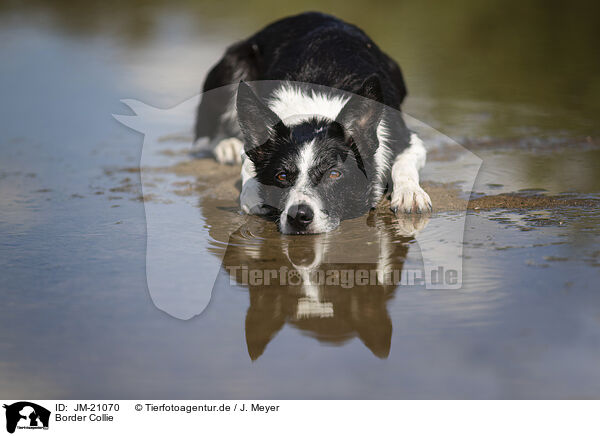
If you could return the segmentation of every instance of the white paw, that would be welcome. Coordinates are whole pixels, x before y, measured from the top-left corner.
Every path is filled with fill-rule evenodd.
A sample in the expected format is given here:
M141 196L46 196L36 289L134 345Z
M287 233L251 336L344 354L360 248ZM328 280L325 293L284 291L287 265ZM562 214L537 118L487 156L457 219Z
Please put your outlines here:
M418 183L409 179L399 183L394 183L394 186L391 199L391 208L394 212L415 213L421 213L430 212L432 208L431 200L428 194L420 187Z
M228 164L232 165L237 164L241 164L242 160L243 144L240 140L234 137L221 140L215 148L213 152L216 160L222 164Z

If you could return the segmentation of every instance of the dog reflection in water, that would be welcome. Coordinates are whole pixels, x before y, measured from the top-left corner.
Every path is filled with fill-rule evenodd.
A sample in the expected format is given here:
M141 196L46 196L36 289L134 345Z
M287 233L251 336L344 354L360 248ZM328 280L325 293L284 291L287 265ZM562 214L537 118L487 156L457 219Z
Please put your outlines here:
M265 221L258 219L241 228L231 236L224 258L224 265L232 280L248 288L250 296L250 304L246 317L245 328L248 353L253 361L261 356L269 343L286 323L326 344L341 345L357 337L378 357L385 358L389 355L392 335L392 323L387 310L387 303L392 298L400 280L403 266L409 248L417 232L423 229L429 219L427 215L408 215L403 218L374 211L368 216L366 226L364 218L347 224L335 232L326 234L265 238L247 238L248 234L264 234Z

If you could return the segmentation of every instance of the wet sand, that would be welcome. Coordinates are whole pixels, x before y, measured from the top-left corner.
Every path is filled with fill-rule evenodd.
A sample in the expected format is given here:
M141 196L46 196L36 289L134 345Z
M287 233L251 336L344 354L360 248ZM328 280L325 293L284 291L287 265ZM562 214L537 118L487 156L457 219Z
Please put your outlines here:
M128 193L133 201L168 201L168 199L155 196L150 193L156 185L165 182L160 174L173 174L186 180L176 180L171 182L171 193L178 196L207 195L222 201L237 205L240 187L239 166L221 165L211 158L197 158L189 157L172 166L143 169L152 181L145 183L149 193L142 198L139 191L139 184L133 183L131 178L125 175L139 173L141 169L134 167L115 168L104 173L118 184L107 189L108 193ZM421 185L432 198L433 212L492 210L501 209L514 212L534 210L548 210L565 207L597 208L600 204L600 199L592 195L580 195L571 193L559 195L546 195L539 189L523 189L518 192L510 192L494 194L468 193L463 192L454 184L443 184L424 180ZM384 197L379 208L384 208L389 202Z

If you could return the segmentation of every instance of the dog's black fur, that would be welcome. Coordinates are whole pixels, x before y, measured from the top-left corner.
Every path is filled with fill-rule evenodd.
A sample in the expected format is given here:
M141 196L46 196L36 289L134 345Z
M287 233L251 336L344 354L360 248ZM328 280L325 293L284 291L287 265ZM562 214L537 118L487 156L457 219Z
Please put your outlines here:
M401 70L397 63L383 52L362 30L333 16L317 12L308 12L280 20L269 25L252 36L229 47L223 57L210 71L203 86L203 93L241 81L282 80L308 83L330 87L357 94L366 79L373 75L384 85L382 103L399 110L407 91ZM214 98L204 98L199 106L195 131L196 139L203 137L215 138L220 132L225 136L234 136L237 132L237 126L221 126L220 115L227 111L226 99ZM231 131L219 132L221 127L229 127Z

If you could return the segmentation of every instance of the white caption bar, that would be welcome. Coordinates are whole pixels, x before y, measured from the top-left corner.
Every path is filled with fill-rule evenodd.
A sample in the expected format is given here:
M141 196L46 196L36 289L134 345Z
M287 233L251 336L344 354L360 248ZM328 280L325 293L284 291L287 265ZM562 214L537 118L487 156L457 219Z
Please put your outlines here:
M31 431L46 428L42 435L106 435L108 431L122 434L226 434L258 432L262 435L296 435L333 433L370 434L376 432L412 435L482 435L530 434L562 435L567 434L598 435L600 431L597 419L600 401L267 401L156 401L86 401L4 400L5 409L0 422L17 435L40 434Z

